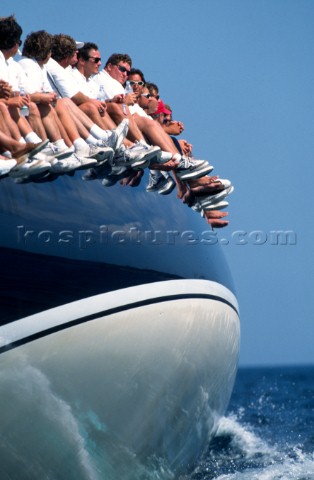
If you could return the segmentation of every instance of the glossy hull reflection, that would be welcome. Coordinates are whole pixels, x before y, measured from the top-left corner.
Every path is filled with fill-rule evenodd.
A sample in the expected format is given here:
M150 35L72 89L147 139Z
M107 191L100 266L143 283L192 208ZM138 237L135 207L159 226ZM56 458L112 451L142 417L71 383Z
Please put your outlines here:
M226 409L235 380L239 347L239 325L238 308L227 266L216 242L186 242L187 237L206 238L206 224L200 217L177 200L175 194L165 197L145 193L145 184L135 189L116 187L104 189L99 182L84 182L76 172L74 177L62 177L50 183L14 185L9 178L0 181L3 232L0 249L3 310L1 314L0 341L1 422L4 445L0 457L2 468L9 478L41 479L48 470L52 479L150 478L148 472L150 466L172 475L187 472L201 456L215 430L218 419ZM105 241L98 236L99 231L107 232Z

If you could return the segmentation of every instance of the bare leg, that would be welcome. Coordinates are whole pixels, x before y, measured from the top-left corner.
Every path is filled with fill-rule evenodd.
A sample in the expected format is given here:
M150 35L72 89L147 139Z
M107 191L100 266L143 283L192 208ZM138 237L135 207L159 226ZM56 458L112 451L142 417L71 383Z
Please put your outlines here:
M40 113L37 106L34 102L30 102L30 104L29 109L30 113L28 117L28 121L32 129L42 140L46 140L48 138L43 124L42 121Z
M24 137L24 131L22 131L20 127L23 125L25 125L28 134L31 130L31 129L26 119L20 115L19 109L13 108L8 109L5 105L1 104L0 106L2 119L3 119L4 125L1 126L3 131L17 140L20 140L23 135Z
M12 137L7 135L0 130L0 150L4 151L7 150L11 152L13 157L17 158L23 155L30 153L37 145L30 143L25 144L20 142Z
M80 105L79 107L92 121L94 123L104 130L110 130L115 129L117 125L115 123L108 114L106 111L103 115L100 114L96 105L92 102L84 102L86 103Z
M17 150L20 146L21 148L21 143L17 140L8 135L0 130L0 147L3 151L6 150L13 152Z
M160 146L161 150L172 153L172 154L179 153L170 137L163 129L161 125L157 122L148 118L139 116L138 114L134 114L133 117L139 128L148 140L150 144Z
M79 138L83 138L86 139L89 135L88 130L78 121L80 120L74 121L73 117L67 107L69 102L63 102L62 98L60 102L59 99L57 103L56 110L57 114L62 126L58 126L62 132L62 128L64 128L71 143L72 143ZM79 130L77 127L78 123L80 125Z
M116 103L109 103L107 106L107 110L110 116L116 124L119 124L123 119L128 118L129 120L129 126L127 138L132 142L141 141L139 140L144 140L144 137L134 118L130 113L128 107L127 110L128 114L127 116L123 113L122 106Z
M85 140L89 135L90 130L94 122L69 98L64 98L59 100L58 99L57 108L57 112L61 111L61 115L64 110L65 110L75 124L77 130L80 136ZM59 103L63 108L61 109L59 107ZM62 118L62 122L65 120Z
M69 135L67 130L61 121L57 113L56 116L55 120L58 126L62 138L65 142L68 147L71 147L72 145L72 141ZM76 138L80 137L76 131L76 136L75 136L75 132L72 130L71 132L75 137Z
M58 140L63 139L59 126L58 118L56 113L53 108L49 105L44 105L40 104L42 105L38 105L39 111L41 115L42 121L44 127L48 137L51 142L54 142Z

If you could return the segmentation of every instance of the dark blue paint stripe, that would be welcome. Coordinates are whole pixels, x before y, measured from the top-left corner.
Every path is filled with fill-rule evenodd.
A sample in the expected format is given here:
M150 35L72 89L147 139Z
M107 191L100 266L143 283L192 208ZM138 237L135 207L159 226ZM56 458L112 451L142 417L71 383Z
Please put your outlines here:
M49 335L99 318L122 312L127 310L169 301L185 299L207 299L214 300L227 305L231 308L238 314L238 312L234 305L223 298L214 295L206 294L176 294L148 299L147 299L105 310L92 314L52 327L11 343L4 346L0 347L0 354Z

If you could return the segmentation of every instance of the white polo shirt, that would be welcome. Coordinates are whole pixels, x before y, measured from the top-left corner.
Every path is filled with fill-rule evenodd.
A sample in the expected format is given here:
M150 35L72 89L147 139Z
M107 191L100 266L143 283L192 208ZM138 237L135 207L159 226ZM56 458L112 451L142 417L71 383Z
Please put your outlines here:
M93 77L93 80L100 86L102 85L104 89L105 96L105 100L110 100L116 95L125 94L124 88L118 81L113 78L104 70L103 70Z
M29 81L28 83L28 87L25 92L31 94L37 92L52 92L53 90L48 79L47 72L45 65L40 66L36 60L24 57L18 62L23 69Z
M1 79L9 83L9 67L8 62L5 58L1 50L0 51L0 79Z
M71 75L71 69L64 68L56 61L52 58L50 58L46 65L46 67L48 74L48 78L53 89L57 94L58 96L63 97L71 98L77 94L80 91L76 82L73 82L73 78Z
M1 79L9 83L13 90L14 91L18 91L22 86L27 92L28 85L28 81L23 69L12 57L6 61L3 54L0 50L0 79Z
M129 105L129 108L131 115L137 114L140 116L152 119L152 117L148 115L142 107L137 103L133 104L135 105Z
M99 86L94 80L95 77L91 77L88 79L81 73L79 71L75 66L69 73L70 73L72 80L76 82L76 85L80 92L93 99L97 99L99 91Z

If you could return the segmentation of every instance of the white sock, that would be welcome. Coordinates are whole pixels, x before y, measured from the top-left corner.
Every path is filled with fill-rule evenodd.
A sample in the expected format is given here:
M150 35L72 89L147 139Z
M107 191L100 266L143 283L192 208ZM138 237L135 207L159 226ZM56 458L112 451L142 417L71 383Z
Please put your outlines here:
M62 139L60 139L54 142L53 143L53 144L56 148L61 150L68 149L67 145L66 145L64 140Z
M98 145L98 139L92 135L89 135L85 140L87 144Z
M26 140L22 137L18 140L19 142L20 143L26 144Z
M2 152L1 155L6 157L8 158L12 158L12 155L10 151L4 151L6 152Z
M101 129L98 125L95 124L91 127L90 132L94 137L95 137L99 139L106 140L108 140L109 136L108 132L105 130Z
M174 155L173 153L172 160L176 161L180 161L182 158L182 157L179 153L175 153Z
M73 146L74 144L75 151L80 150L86 149L87 145L83 138L80 137L73 141Z
M25 137L26 142L29 143L34 143L36 144L42 142L42 140L36 133L32 131L33 132L28 133Z

